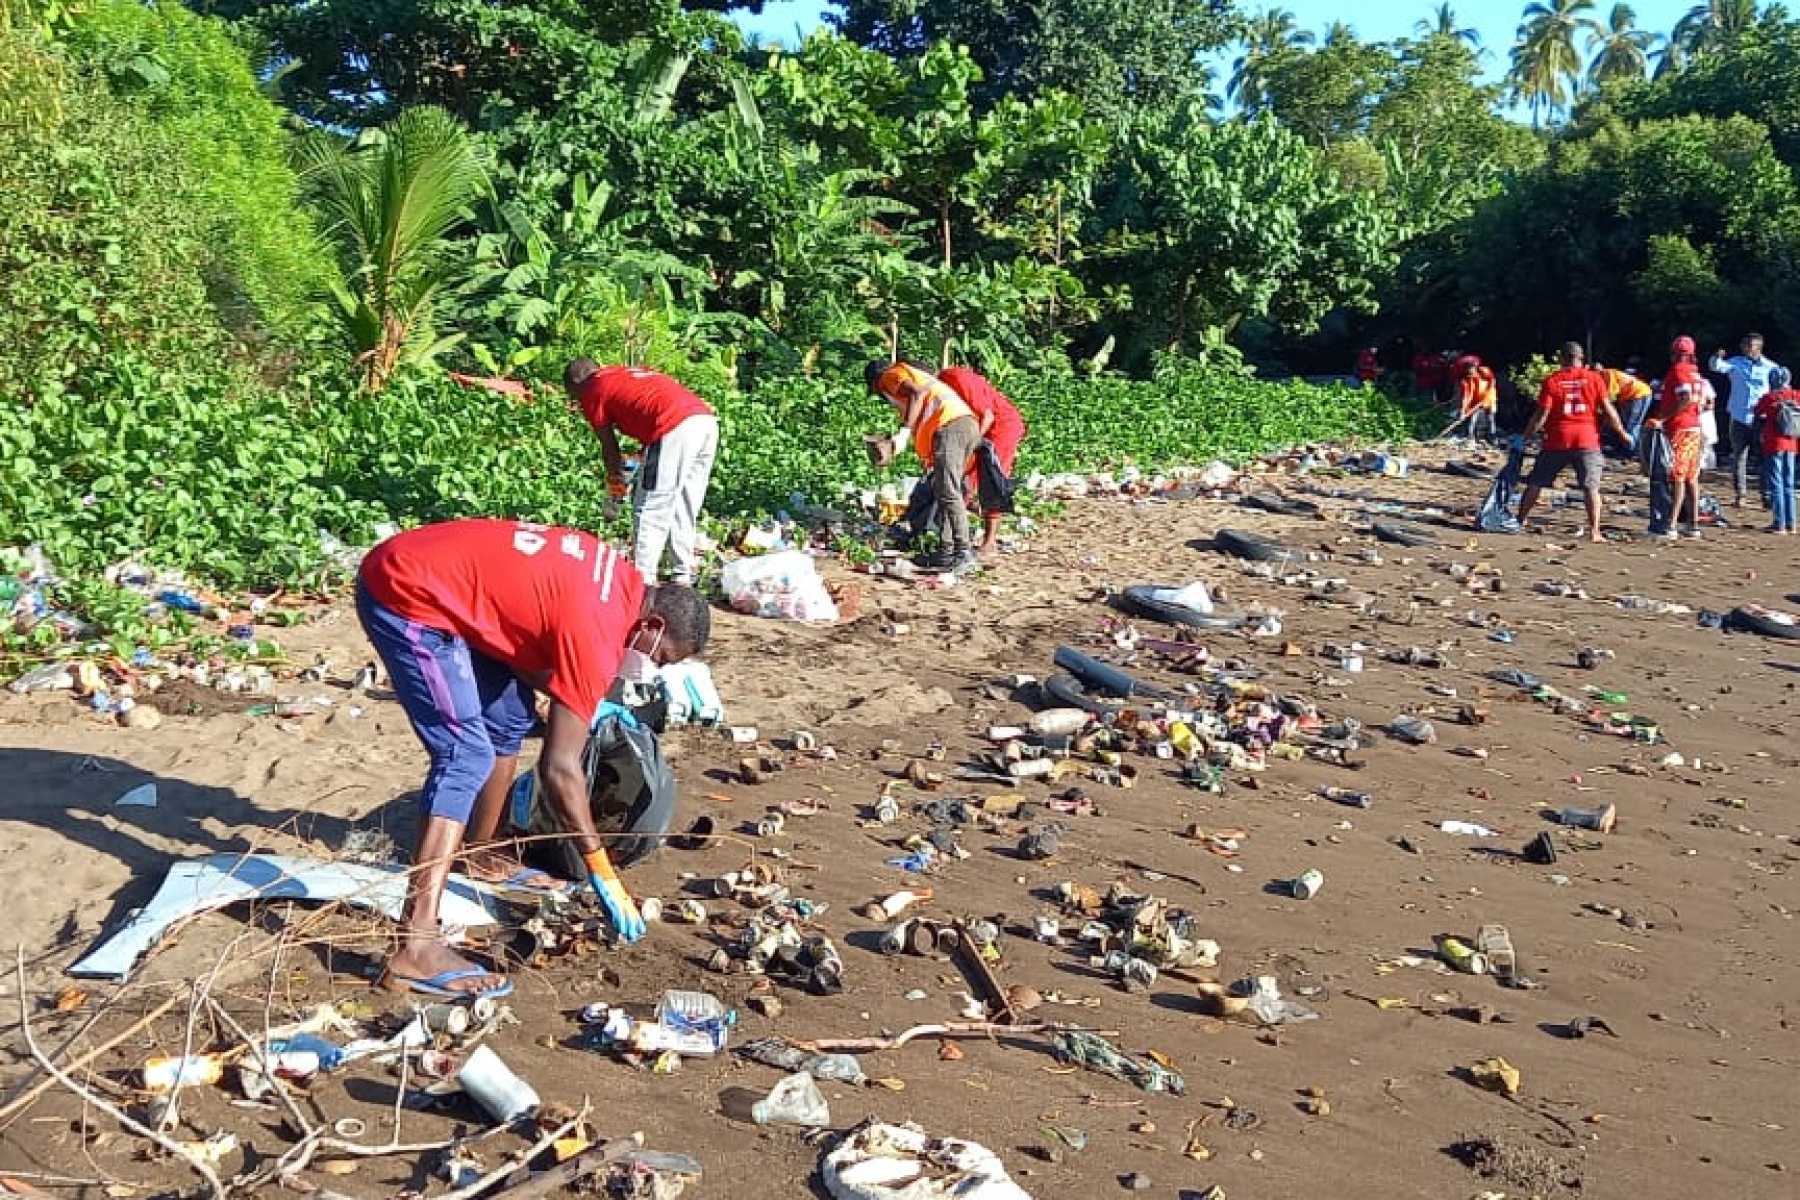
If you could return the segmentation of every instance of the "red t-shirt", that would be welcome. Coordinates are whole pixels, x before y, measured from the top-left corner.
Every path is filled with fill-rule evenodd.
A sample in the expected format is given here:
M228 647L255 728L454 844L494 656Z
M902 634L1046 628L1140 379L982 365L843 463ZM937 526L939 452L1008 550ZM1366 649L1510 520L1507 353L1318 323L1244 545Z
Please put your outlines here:
M1701 403L1705 392L1705 381L1695 364L1688 362L1676 362L1664 377L1658 411L1664 423L1664 431L1671 436L1679 432L1700 428L1702 408Z
M1764 454L1785 453L1800 453L1800 438L1781 436L1777 431L1775 418L1777 408L1784 402L1800 406L1800 391L1791 388L1781 391L1768 393L1759 401L1754 412L1755 420L1762 422L1761 449Z
M602 368L581 385L578 398L587 421L597 430L609 425L646 447L661 439L690 416L713 414L712 408L670 376L641 368L616 366Z
M591 723L618 671L629 632L639 619L645 586L627 556L584 531L492 519L469 519L424 526L400 533L376 546L365 559L358 575L372 598L408 620L459 636L476 650L526 676L548 671L547 690L555 699Z
M1015 445L1024 438L1026 430L1024 420L1016 407L981 375L965 367L951 367L939 373L939 379L953 389L964 401L978 420L991 412L994 418L989 438L998 445L1005 441Z
M1584 367L1573 367L1559 370L1548 377L1541 387L1538 403L1539 409L1548 414L1544 428L1543 448L1548 451L1576 451L1599 450L1601 446L1598 418L1600 407L1607 398L1607 385L1599 373Z
M1434 390L1439 387L1442 381L1445 368L1441 355L1421 351L1414 356L1412 364L1416 385L1421 388Z

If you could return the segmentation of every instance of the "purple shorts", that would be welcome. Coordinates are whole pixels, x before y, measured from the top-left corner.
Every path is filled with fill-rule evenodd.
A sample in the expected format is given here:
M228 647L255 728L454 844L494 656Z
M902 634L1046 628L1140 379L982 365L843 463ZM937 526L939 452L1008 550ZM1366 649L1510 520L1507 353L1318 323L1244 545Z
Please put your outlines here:
M457 635L406 619L374 600L359 583L355 603L362 627L388 671L397 698L431 760L420 796L422 816L444 818L466 825L497 757L515 757L536 719L534 693L507 666L476 651Z

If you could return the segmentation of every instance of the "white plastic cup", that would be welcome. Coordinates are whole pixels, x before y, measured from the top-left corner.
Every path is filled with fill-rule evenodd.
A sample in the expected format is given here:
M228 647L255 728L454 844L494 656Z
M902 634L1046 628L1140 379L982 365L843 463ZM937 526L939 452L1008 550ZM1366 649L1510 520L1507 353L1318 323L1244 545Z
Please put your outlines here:
M477 1105L499 1123L511 1123L539 1107L541 1100L533 1088L510 1069L491 1048L484 1044L469 1055L457 1076L458 1083Z

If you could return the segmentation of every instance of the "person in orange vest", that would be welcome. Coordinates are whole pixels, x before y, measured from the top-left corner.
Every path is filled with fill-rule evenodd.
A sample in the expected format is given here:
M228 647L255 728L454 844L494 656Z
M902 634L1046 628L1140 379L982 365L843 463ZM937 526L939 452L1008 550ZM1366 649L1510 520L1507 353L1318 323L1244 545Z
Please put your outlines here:
M938 570L957 571L976 565L966 504L965 480L981 438L980 424L967 403L950 386L916 362L869 362L864 375L869 391L887 400L900 414L900 427L889 437L869 440L871 457L877 467L889 465L910 443L923 464L943 524L948 527L948 544L926 565Z
M1499 395L1497 378L1493 370L1483 364L1478 356L1470 354L1458 358L1455 368L1460 400L1460 420L1468 423L1470 439L1492 441L1496 434L1496 417Z

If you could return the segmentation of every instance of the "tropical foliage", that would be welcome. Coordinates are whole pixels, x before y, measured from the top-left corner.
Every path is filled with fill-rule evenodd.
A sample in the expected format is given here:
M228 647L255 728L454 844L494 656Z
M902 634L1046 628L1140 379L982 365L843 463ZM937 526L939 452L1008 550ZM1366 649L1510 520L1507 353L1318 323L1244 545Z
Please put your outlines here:
M1629 4L1538 0L1523 8L1515 45L1487 50L1454 5L1418 3L1390 43L1229 0L836 0L824 28L793 47L757 45L732 21L730 0L191 0L186 6L118 0L0 0L0 273L0 544L38 540L74 569L136 553L238 582L291 580L323 561L319 536L365 538L377 523L482 511L594 523L604 519L591 438L555 386L562 362L576 354L669 369L717 405L727 426L713 511L738 516L873 481L856 436L885 419L856 384L864 361L885 354L974 362L1016 395L1032 423L1029 468L1167 462L1312 436L1396 433L1408 413L1389 397L1254 379L1344 371L1358 346L1406 342L1475 348L1504 368L1573 335L1607 358L1652 351L1678 329L1714 342L1755 324L1775 342L1800 337L1800 24L1778 5L1699 3L1663 36Z

